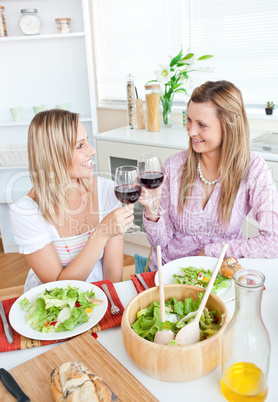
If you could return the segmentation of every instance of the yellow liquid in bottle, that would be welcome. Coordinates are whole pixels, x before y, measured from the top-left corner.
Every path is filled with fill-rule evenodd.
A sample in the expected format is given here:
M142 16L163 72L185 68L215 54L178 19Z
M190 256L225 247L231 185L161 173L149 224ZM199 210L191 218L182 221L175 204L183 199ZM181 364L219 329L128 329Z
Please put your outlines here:
M224 373L221 382L221 389L223 394L228 401L233 402L245 402L249 401L256 402L261 402L265 401L268 393L268 389L266 386L264 379L264 375L260 369L255 365L251 363L237 363L228 368Z

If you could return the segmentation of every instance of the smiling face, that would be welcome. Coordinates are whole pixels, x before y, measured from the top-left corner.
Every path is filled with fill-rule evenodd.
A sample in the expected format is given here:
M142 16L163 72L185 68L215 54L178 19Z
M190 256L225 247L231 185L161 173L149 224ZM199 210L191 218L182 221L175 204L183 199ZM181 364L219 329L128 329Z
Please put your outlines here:
M221 154L222 142L223 137L222 132L221 123L217 115L216 108L212 102L196 103L191 101L188 107L187 112L187 123L186 127L189 135L192 141L192 146L195 152L205 154L205 153L213 155L214 154L218 156Z
M74 149L73 154L72 161L72 165L70 169L70 175L71 179L89 178L91 173L93 172L92 156L96 154L96 150L88 142L88 135L83 125L79 121L78 125L77 138L77 142Z

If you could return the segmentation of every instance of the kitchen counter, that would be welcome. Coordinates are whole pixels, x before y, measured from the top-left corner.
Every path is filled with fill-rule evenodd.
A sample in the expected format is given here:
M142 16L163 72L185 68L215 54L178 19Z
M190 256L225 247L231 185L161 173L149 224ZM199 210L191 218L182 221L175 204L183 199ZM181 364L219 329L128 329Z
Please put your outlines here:
M124 143L157 147L162 148L166 148L177 149L177 151L188 148L188 137L186 129L177 124L169 128L163 128L158 132L150 132L146 130L131 129L127 126L95 135L96 140L117 142L120 143ZM274 161L278 162L278 153L266 152L260 152L256 150L265 160ZM250 142L265 132L261 130L251 130L250 135Z

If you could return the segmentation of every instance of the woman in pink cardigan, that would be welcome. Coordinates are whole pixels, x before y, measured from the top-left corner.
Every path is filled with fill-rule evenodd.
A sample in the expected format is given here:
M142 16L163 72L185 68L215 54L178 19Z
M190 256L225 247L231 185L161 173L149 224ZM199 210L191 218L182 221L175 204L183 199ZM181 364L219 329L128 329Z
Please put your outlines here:
M219 256L223 243L228 243L226 256L257 258L271 258L278 257L278 195L270 172L263 158L249 150L249 127L241 92L232 83L225 81L207 82L194 90L187 106L187 129L189 137L189 150L170 156L164 166L165 180L162 188L154 190L143 189L140 201L145 207L144 224L148 239L153 248L149 266L152 271L157 269L155 246L161 245L163 264L181 257L203 255L215 257ZM259 226L259 236L243 239L241 228L244 219L251 210ZM151 191L155 191L157 200L164 215L158 218L153 212L152 217L148 217L152 210Z

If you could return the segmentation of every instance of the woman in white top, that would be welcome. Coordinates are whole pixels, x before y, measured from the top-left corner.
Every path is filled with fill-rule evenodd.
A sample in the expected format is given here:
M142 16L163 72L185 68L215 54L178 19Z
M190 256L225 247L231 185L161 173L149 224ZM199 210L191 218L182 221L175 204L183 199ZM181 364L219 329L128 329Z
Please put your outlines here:
M123 234L132 224L134 207L132 203L122 208L114 193L113 181L93 176L92 156L97 152L88 142L86 130L79 120L79 114L55 109L38 113L31 122L28 134L28 146L29 172L33 187L29 193L10 206L10 214L16 242L19 246L19 252L23 254L31 268L24 287L26 291L42 283L65 279L82 280L91 282L103 279L110 279L114 282L121 281L123 265Z

